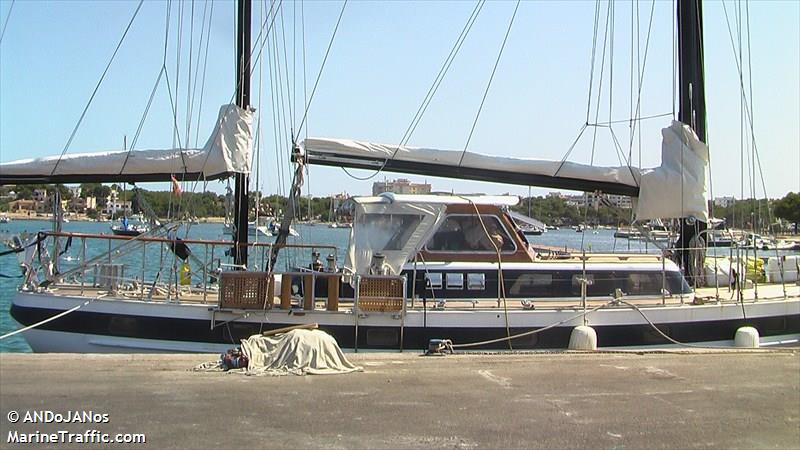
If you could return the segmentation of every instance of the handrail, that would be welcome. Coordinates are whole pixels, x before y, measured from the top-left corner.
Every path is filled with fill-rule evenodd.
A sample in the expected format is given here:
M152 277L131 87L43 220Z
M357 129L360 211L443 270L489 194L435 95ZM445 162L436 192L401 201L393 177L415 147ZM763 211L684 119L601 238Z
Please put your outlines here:
M129 240L137 240L141 242L153 242L172 243L176 240L166 238L142 236L121 236L109 234L78 233L74 232L64 232L44 231L40 233L46 236L61 237L88 238L131 241ZM187 244L233 245L238 245L232 241L192 239L182 239L181 237L180 241ZM336 249L337 247L332 245L302 244L281 244L280 248L317 248ZM258 247L272 247L276 245L272 243L260 243L253 242L246 244L237 244Z

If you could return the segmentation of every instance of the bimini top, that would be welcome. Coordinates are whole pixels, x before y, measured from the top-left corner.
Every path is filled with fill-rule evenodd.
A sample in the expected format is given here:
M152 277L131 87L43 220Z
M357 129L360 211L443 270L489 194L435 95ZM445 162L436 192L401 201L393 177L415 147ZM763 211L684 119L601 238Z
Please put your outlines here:
M377 203L388 204L398 203L433 204L440 204L444 205L457 204L493 205L500 206L513 206L519 203L519 197L508 195L500 196L478 195L460 196L462 195L419 195L397 194L388 192L383 193L378 196L364 197L355 197L351 199L358 204L373 204Z

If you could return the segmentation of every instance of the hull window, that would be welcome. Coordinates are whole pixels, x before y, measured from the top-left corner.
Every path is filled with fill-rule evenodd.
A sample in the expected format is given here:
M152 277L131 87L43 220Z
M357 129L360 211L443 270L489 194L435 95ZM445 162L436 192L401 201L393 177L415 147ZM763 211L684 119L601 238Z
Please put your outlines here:
M467 276L467 282L468 290L485 290L486 284L485 274L481 273L468 273Z
M443 284L442 277L442 273L426 273L426 277L429 287L433 289L441 289Z
M464 284L464 279L463 274L459 273L446 273L446 284L447 282L446 288L449 290L463 290Z

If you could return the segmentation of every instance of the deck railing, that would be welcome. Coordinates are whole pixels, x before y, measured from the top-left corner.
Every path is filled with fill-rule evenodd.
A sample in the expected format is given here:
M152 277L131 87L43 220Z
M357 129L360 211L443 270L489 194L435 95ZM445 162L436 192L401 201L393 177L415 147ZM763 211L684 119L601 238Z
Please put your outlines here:
M239 268L226 263L234 243L226 240L174 239L166 236L166 228L161 235L130 237L101 234L54 232L41 232L47 238L78 241L80 255L78 263L60 272L58 267L44 278L50 283L68 282L79 285L82 295L87 287L108 291L123 291L124 296L146 300L163 299L167 301L198 300L204 303L217 303L222 274ZM250 269L272 279L266 288L270 293L265 305L287 309L294 307L315 310L317 300L325 300L324 310L338 311L340 300L341 273L319 261L312 260L308 268L298 267L290 268L277 277L273 276L276 268L268 266L274 251L279 248L319 254L320 250L333 255L334 265L338 260L338 251L334 245L286 244L278 247L270 243L250 243ZM685 277L690 285L697 288L702 278L707 277L706 268L718 272L718 258L723 254L731 273L726 283L715 274L712 285L716 300L734 298L741 303L745 298L743 291L749 288L747 280L751 280L755 301L759 295L759 269L758 265L759 257L772 252L735 244L730 248L715 250L716 256L712 261L706 261L703 247L685 249L703 257L704 264L699 274L690 274ZM672 248L651 256L661 263L661 305L666 304L668 298L675 297L683 303L684 293L669 293L667 278L667 261L677 249ZM587 274L586 265L594 256L584 252L571 256L582 261L581 288L577 307L586 307L587 301L600 299L586 295L592 280ZM191 246L192 252L184 258L178 256L178 251L172 251L179 245ZM411 303L423 293L414 291L417 285L413 282L411 295L406 296ZM47 273L48 262L39 259L40 264L31 272L41 271ZM40 280L31 280L33 274L29 272L28 289L43 285ZM317 292L318 280L326 279L327 292ZM784 297L787 295L784 266L780 265ZM293 282L303 290L302 297L291 291ZM547 302L547 298L531 299L539 305ZM624 291L615 291L608 296L627 295ZM50 257L50 261L58 260L58 254ZM52 248L64 248L68 246L59 244ZM419 267L419 273L426 273L424 267ZM756 261L749 270L748 263ZM276 297L280 303L271 304ZM278 288L277 278L282 279ZM102 244L90 244L93 240Z

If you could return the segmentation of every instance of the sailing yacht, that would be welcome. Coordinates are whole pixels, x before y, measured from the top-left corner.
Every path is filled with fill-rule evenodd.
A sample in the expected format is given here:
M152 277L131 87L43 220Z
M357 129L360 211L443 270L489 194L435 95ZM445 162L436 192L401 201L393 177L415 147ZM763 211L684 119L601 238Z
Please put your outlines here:
M701 288L686 261L698 259L698 252L679 249L680 265L665 251L660 254L597 254L532 247L509 211L519 200L508 196L408 196L388 194L353 199L353 223L342 268L335 247L318 244L306 246L315 255L310 265L279 272L274 262L290 230L288 220L282 223L276 244L247 242L247 189L252 139L252 111L248 102L250 2L239 0L237 105L224 105L210 139L202 149L151 151L129 158L127 152L75 155L0 164L0 183L77 182L88 178L103 181L167 181L174 178L174 167L183 167L182 179L236 178L235 234L233 242L175 238L174 234L139 236L112 247L113 237L55 232L40 233L36 240L104 239L112 251L94 258L82 258L78 267L60 273L43 245L27 244L33 251L19 254L25 277L12 303L11 316L25 328L22 334L36 352L219 352L255 333L316 322L345 348L395 350L428 348L432 340L469 348L566 349L575 326L592 325L601 347L660 346L682 343L730 344L739 326L756 327L764 344L783 343L800 338L800 287L784 281L750 288L735 275L730 286ZM293 149L299 175L307 163L459 177L488 181L584 190L638 196L637 218L689 217L708 220L705 182L708 154L700 126L690 120L700 102L702 75L682 72L682 118L662 130L662 165L656 168L596 167L572 163L492 156L476 153L326 138L307 138ZM679 0L684 47L699 42L699 1ZM147 259L155 248L161 265L153 277ZM320 250L332 250L326 265L319 258ZM252 270L254 258L264 261L262 271ZM131 265L128 255L143 255L143 260ZM682 57L699 57L700 52L686 50ZM229 254L232 264L220 262Z

